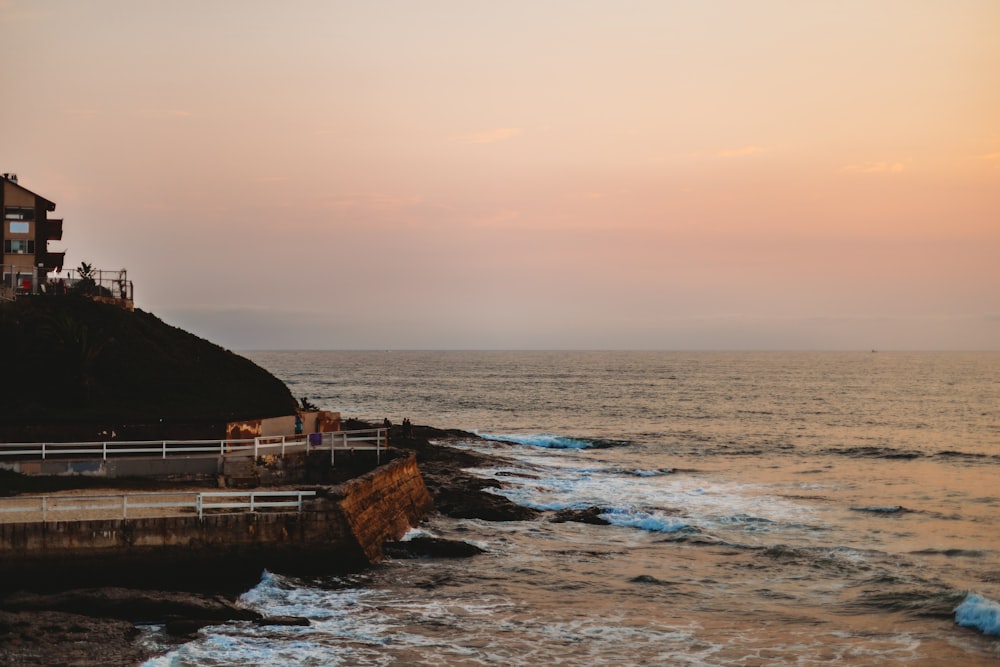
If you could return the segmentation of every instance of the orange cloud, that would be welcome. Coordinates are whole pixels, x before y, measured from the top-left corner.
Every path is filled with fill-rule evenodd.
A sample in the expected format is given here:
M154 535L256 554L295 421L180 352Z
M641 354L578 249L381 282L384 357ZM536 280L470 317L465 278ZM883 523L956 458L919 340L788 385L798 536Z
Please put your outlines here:
M458 142L467 143L482 144L493 143L508 140L521 134L521 129L517 128L495 128L488 130L459 136L455 138Z

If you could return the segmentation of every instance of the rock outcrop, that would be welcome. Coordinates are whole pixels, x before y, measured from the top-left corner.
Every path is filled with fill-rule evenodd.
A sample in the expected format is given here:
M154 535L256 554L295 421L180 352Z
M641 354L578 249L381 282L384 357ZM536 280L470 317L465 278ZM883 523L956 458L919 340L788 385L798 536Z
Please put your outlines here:
M6 356L0 384L0 441L17 442L101 440L187 439L222 437L227 422L292 414L298 405L286 386L277 378L247 359L164 322L143 310L130 311L75 295L22 297L15 301L0 303L0 347L17 353Z

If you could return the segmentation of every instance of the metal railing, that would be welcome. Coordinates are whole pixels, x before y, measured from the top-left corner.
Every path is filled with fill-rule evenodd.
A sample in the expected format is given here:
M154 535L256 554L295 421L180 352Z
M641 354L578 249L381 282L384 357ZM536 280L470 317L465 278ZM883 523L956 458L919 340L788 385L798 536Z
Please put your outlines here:
M68 269L64 274L54 278L49 284L45 291L57 294L67 292L76 291L86 296L108 299L130 303L134 302L134 291L133 282L127 278L127 272L124 268L120 270L101 270L95 269L86 274L82 273L77 269Z
M316 496L316 491L289 490L285 491L158 492L110 495L19 496L0 500L0 515L22 514L40 516L43 522L55 520L52 515L61 512L74 512L73 521L94 519L93 514L107 514L113 512L116 519L128 519L130 510L134 519L142 515L164 516L164 510L190 511L197 514L199 520L207 512L215 510L242 510L252 513L262 509L293 509L302 512L304 498ZM0 516L0 522L7 522L6 518Z
M78 270L70 269L60 273L37 267L2 264L0 270L2 277L0 284L0 296L10 299L23 294L52 294L56 295L77 292L86 296L107 299L117 302L132 303L134 299L134 282L128 279L126 270L94 270L88 275L81 275Z
M277 454L284 458L286 452L310 450L330 450L332 465L336 449L375 451L379 461L382 449L388 446L388 431L384 428L283 436L264 436L248 439L192 440L126 441L39 443L0 443L0 457L37 458L44 460L55 458L82 458L106 460L111 457L123 456L152 455L165 459L171 456L188 455L215 455L224 457L238 455L258 457L262 455Z

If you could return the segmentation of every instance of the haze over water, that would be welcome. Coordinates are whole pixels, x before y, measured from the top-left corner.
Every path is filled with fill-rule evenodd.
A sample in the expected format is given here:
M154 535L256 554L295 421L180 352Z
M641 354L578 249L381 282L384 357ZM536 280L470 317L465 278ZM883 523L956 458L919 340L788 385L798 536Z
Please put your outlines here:
M453 664L904 665L991 665L1000 660L1000 354L988 353L330 352L262 352L249 355L319 406L370 420L411 418L415 423L474 430L490 439L459 445L496 454L507 461L477 473L500 482L499 494L541 510L597 507L610 525L553 522L551 512L539 520L499 523L436 517L419 530L480 545L488 552L470 560L389 560L356 577L303 580L267 573L243 602L268 613L311 617L309 628L260 629L233 624L217 627L150 665L259 664L264 662L325 665Z

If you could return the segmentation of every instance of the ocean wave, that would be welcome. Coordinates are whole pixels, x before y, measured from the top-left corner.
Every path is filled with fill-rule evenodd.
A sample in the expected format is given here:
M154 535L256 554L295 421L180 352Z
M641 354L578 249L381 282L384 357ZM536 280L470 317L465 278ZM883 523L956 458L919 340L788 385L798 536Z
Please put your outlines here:
M956 623L961 626L976 628L985 634L990 635L1000 636L1000 603L971 592L954 610Z
M856 458L867 458L909 460L923 457L924 456L921 452L910 450L900 450L888 447L861 446L863 447L835 448L824 449L824 453L840 455Z
M532 467L507 466L468 470L474 474L497 482L495 487L483 490L503 497L521 506L540 511L584 510L596 507L608 512L609 516L603 516L609 523L663 533L686 527L738 528L743 532L774 533L801 526L801 519L810 513L807 507L783 499L746 492L745 485L702 485L699 480L675 474L668 468L649 468L576 466L573 460L560 458L556 466L551 459L545 462L536 460L537 455L527 456L521 453L522 463ZM640 516L634 513L632 508L640 508L647 514ZM684 521L674 518L682 514L687 517Z
M1000 462L1000 455L980 453L974 453L952 450L946 450L935 453L933 456L940 459L957 461L974 462Z
M683 519L654 511L647 511L633 508L623 507L621 508L610 508L602 512L599 516L615 526L637 528L648 532L665 533L674 533L689 528L689 523Z
M415 528L411 527L399 540L401 542L405 542L424 538L435 539L439 537L439 536L432 532L423 528Z
M639 477L653 477L672 474L675 472L673 468L661 468L657 469L647 470L642 469L626 470L620 472L623 474Z
M603 439L593 439L563 436L547 433L539 434L480 434L481 437L488 440L508 442L529 446L551 449L599 449L629 445L628 441L619 441Z
M929 548L910 552L915 555L940 555L948 557L959 557L982 558L985 554L983 550L953 548L945 549L939 549Z
M892 505L890 506L876 506L854 507L851 508L852 511L872 513L875 514L898 514L907 513L913 511L898 505Z
M343 610L336 610L328 608L323 601L323 596L302 581L292 577L281 575L265 570L259 583L253 588L243 593L239 598L240 605L273 615L305 617L314 620L325 620L337 617L343 614ZM359 599L368 593L362 589L346 588L339 593L348 605L356 604Z

